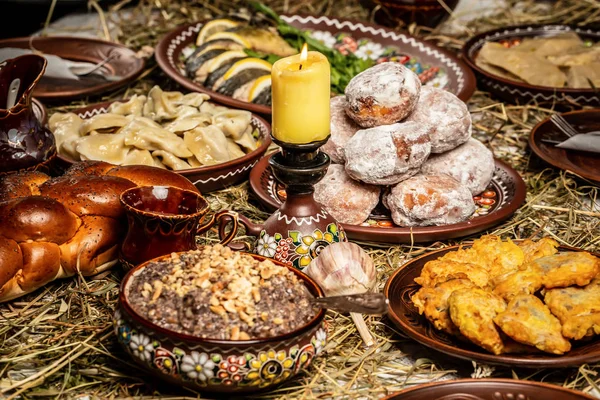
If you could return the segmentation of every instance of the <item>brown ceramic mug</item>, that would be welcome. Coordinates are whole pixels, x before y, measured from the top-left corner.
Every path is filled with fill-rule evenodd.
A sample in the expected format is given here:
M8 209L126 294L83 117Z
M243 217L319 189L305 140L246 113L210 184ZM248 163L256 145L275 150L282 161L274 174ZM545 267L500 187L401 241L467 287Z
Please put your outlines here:
M201 222L209 210L209 205L205 198L198 193L169 186L138 186L124 191L120 197L120 201L126 212L128 224L128 232L121 247L120 260L124 267L129 268L151 259L174 252L187 251L196 248L196 236L205 232L226 217L234 222L232 228L227 234L220 232L221 244L227 245L237 234L237 213L226 210L215 214L207 221Z

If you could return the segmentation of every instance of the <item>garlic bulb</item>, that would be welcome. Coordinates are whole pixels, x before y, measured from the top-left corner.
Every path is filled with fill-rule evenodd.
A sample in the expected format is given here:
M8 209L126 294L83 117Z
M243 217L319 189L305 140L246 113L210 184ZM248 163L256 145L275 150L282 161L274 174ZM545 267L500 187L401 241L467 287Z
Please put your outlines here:
M311 262L303 271L316 281L324 291L326 296L333 296L363 293L372 290L376 283L377 273L373 262L369 255L358 245L350 242L341 242L337 243L333 243L323 248L318 257Z
M331 244L322 249L318 257L311 262L303 271L316 281L321 287L327 296L358 294L373 290L376 284L377 272L373 262L369 255L358 245L348 242L340 242ZM360 335L367 347L374 345L374 340L361 314L355 313L349 313Z

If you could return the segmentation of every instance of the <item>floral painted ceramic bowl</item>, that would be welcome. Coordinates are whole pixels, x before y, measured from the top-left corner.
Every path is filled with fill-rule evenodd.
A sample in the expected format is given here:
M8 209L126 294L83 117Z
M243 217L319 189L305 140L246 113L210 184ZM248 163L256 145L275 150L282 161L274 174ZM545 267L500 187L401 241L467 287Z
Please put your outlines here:
M248 393L272 387L290 378L309 365L322 350L326 342L326 332L324 324L325 309L321 309L309 323L294 331L271 338L238 341L205 339L168 330L152 323L135 312L128 301L128 294L134 277L151 262L155 262L172 256L166 255L141 264L129 272L122 281L118 305L113 320L115 333L120 344L131 357L153 375L177 385L183 385L201 391L237 394ZM287 267L302 280L314 297L323 297L323 291L312 279L293 267ZM251 254L255 259L262 261L266 257ZM278 265L284 266L284 264L271 260Z

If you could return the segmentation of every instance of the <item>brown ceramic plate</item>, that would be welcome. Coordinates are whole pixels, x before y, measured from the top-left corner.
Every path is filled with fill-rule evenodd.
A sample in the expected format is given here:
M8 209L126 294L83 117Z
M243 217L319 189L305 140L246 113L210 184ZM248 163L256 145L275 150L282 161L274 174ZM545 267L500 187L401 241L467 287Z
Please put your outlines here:
M434 328L432 324L423 316L419 314L410 297L422 287L414 282L414 278L420 276L422 269L426 263L461 247L457 245L431 252L408 262L395 271L388 280L384 288L384 293L389 300L389 308L388 317L397 327L412 339L437 351L462 359L476 361L482 363L502 365L513 367L536 368L543 368L550 367L554 368L571 367L600 361L600 340L585 342L571 341L573 346L571 351L561 356L541 352L529 354L510 354L494 355L473 344L461 341ZM578 249L565 246L559 246L560 251L581 251Z
M95 63L102 61L107 57L112 57L104 66L110 76L121 76L120 80L108 81L100 77L92 75L75 80L42 77L33 92L35 97L46 100L64 100L103 93L124 86L133 80L143 71L144 61L136 56L134 51L122 45L97 39L63 36L52 36L50 37L33 37L13 38L0 41L0 47L12 47L38 50L44 53L56 55L65 59Z
M417 227L399 227L392 222L389 211L379 204L366 222L360 225L343 225L349 239L368 242L395 243L430 242L468 236L485 230L510 217L521 205L525 199L526 191L525 183L518 173L504 162L496 159L496 170L492 181L482 196L473 197L478 207L475 214L469 221L443 226ZM250 174L250 186L261 202L271 210L277 209L285 198L285 190L274 178L268 163L268 157L264 157L253 169Z
M250 172L251 168L255 166L264 154L271 143L270 126L266 121L257 115L253 115L251 123L260 133L261 144L258 148L242 157L223 163L215 165L174 171L188 179L203 193L219 190L238 183L246 179ZM83 119L90 118L96 115L106 113L111 102L105 102L72 111L77 114ZM57 158L62 165L59 167L64 169L75 162L66 156L59 154Z
M510 103L527 103L531 102L540 103L576 103L581 105L594 106L600 106L600 94L597 89L557 88L531 85L521 82L517 82L491 74L474 64L480 50L485 43L490 41L495 42L510 43L526 38L554 36L566 32L575 32L584 40L588 40L595 43L600 41L600 32L588 29L563 25L522 25L492 30L476 35L465 44L462 50L462 57L469 66L474 70L478 80L478 85L480 89L487 91L500 98Z
M600 154L596 153L563 149L555 147L554 144L544 142L541 140L551 140L562 141L568 138L559 131L553 123L547 118L539 123L533 128L529 137L529 144L533 152L542 159L551 165L557 168L570 171L597 184L600 184ZM594 131L600 131L600 109L591 109L564 113L562 115L574 128L583 133Z
M321 17L293 15L285 15L281 18L293 26L313 32L314 36L330 47L338 48L342 51L352 51L360 57L369 57L382 61L391 58L402 62L421 76L423 81L454 93L464 101L468 101L475 89L475 77L469 68L454 55L432 44L405 34L389 30L383 27L350 20ZM198 33L204 22L197 22L179 28L164 36L157 45L155 55L159 65L167 75L189 90L207 93L216 101L237 108L246 109L259 114L271 114L270 106L253 104L222 95L206 88L188 78L182 68L183 51L193 47Z
M457 380L439 382L417 386L394 394L385 398L385 400L510 400L546 400L550 399L571 400L590 400L594 398L582 392L568 389L555 385L531 381L508 379L461 379Z

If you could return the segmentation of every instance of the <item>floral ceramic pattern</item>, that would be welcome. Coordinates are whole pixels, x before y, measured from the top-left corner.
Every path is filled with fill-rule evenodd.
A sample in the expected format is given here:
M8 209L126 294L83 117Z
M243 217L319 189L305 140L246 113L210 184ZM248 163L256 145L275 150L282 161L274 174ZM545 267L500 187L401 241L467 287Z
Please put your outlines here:
M153 339L144 333L133 328L122 318L121 311L116 311L114 319L115 333L119 342L133 358L150 368L157 370L171 377L202 386L219 385L236 386L248 386L261 388L280 383L295 374L303 368L307 367L315 356L321 353L326 342L327 337L325 329L321 327L316 331L309 343L301 347L295 345L288 350L281 350L267 349L256 354L246 353L238 355L225 355L216 353L199 351L185 351L176 347L170 351L158 341Z
M347 33L339 33L335 35L327 31L310 31L311 37L319 41L329 47L334 48L344 55L351 53L362 59L370 59L378 63L393 61L402 63L418 75L422 83L443 89L447 87L449 83L449 79L446 72L438 67L423 63L413 56L404 53L398 48L393 46L385 47L379 43L370 40L365 38L361 39L357 39Z
M324 231L316 228L311 234L302 236L299 231L288 231L287 238L279 233L271 236L264 230L261 232L256 245L255 250L259 255L271 258L297 268L301 269L307 266L312 260L318 256L323 247L335 242L344 241L345 235L344 231L337 225L331 222Z

